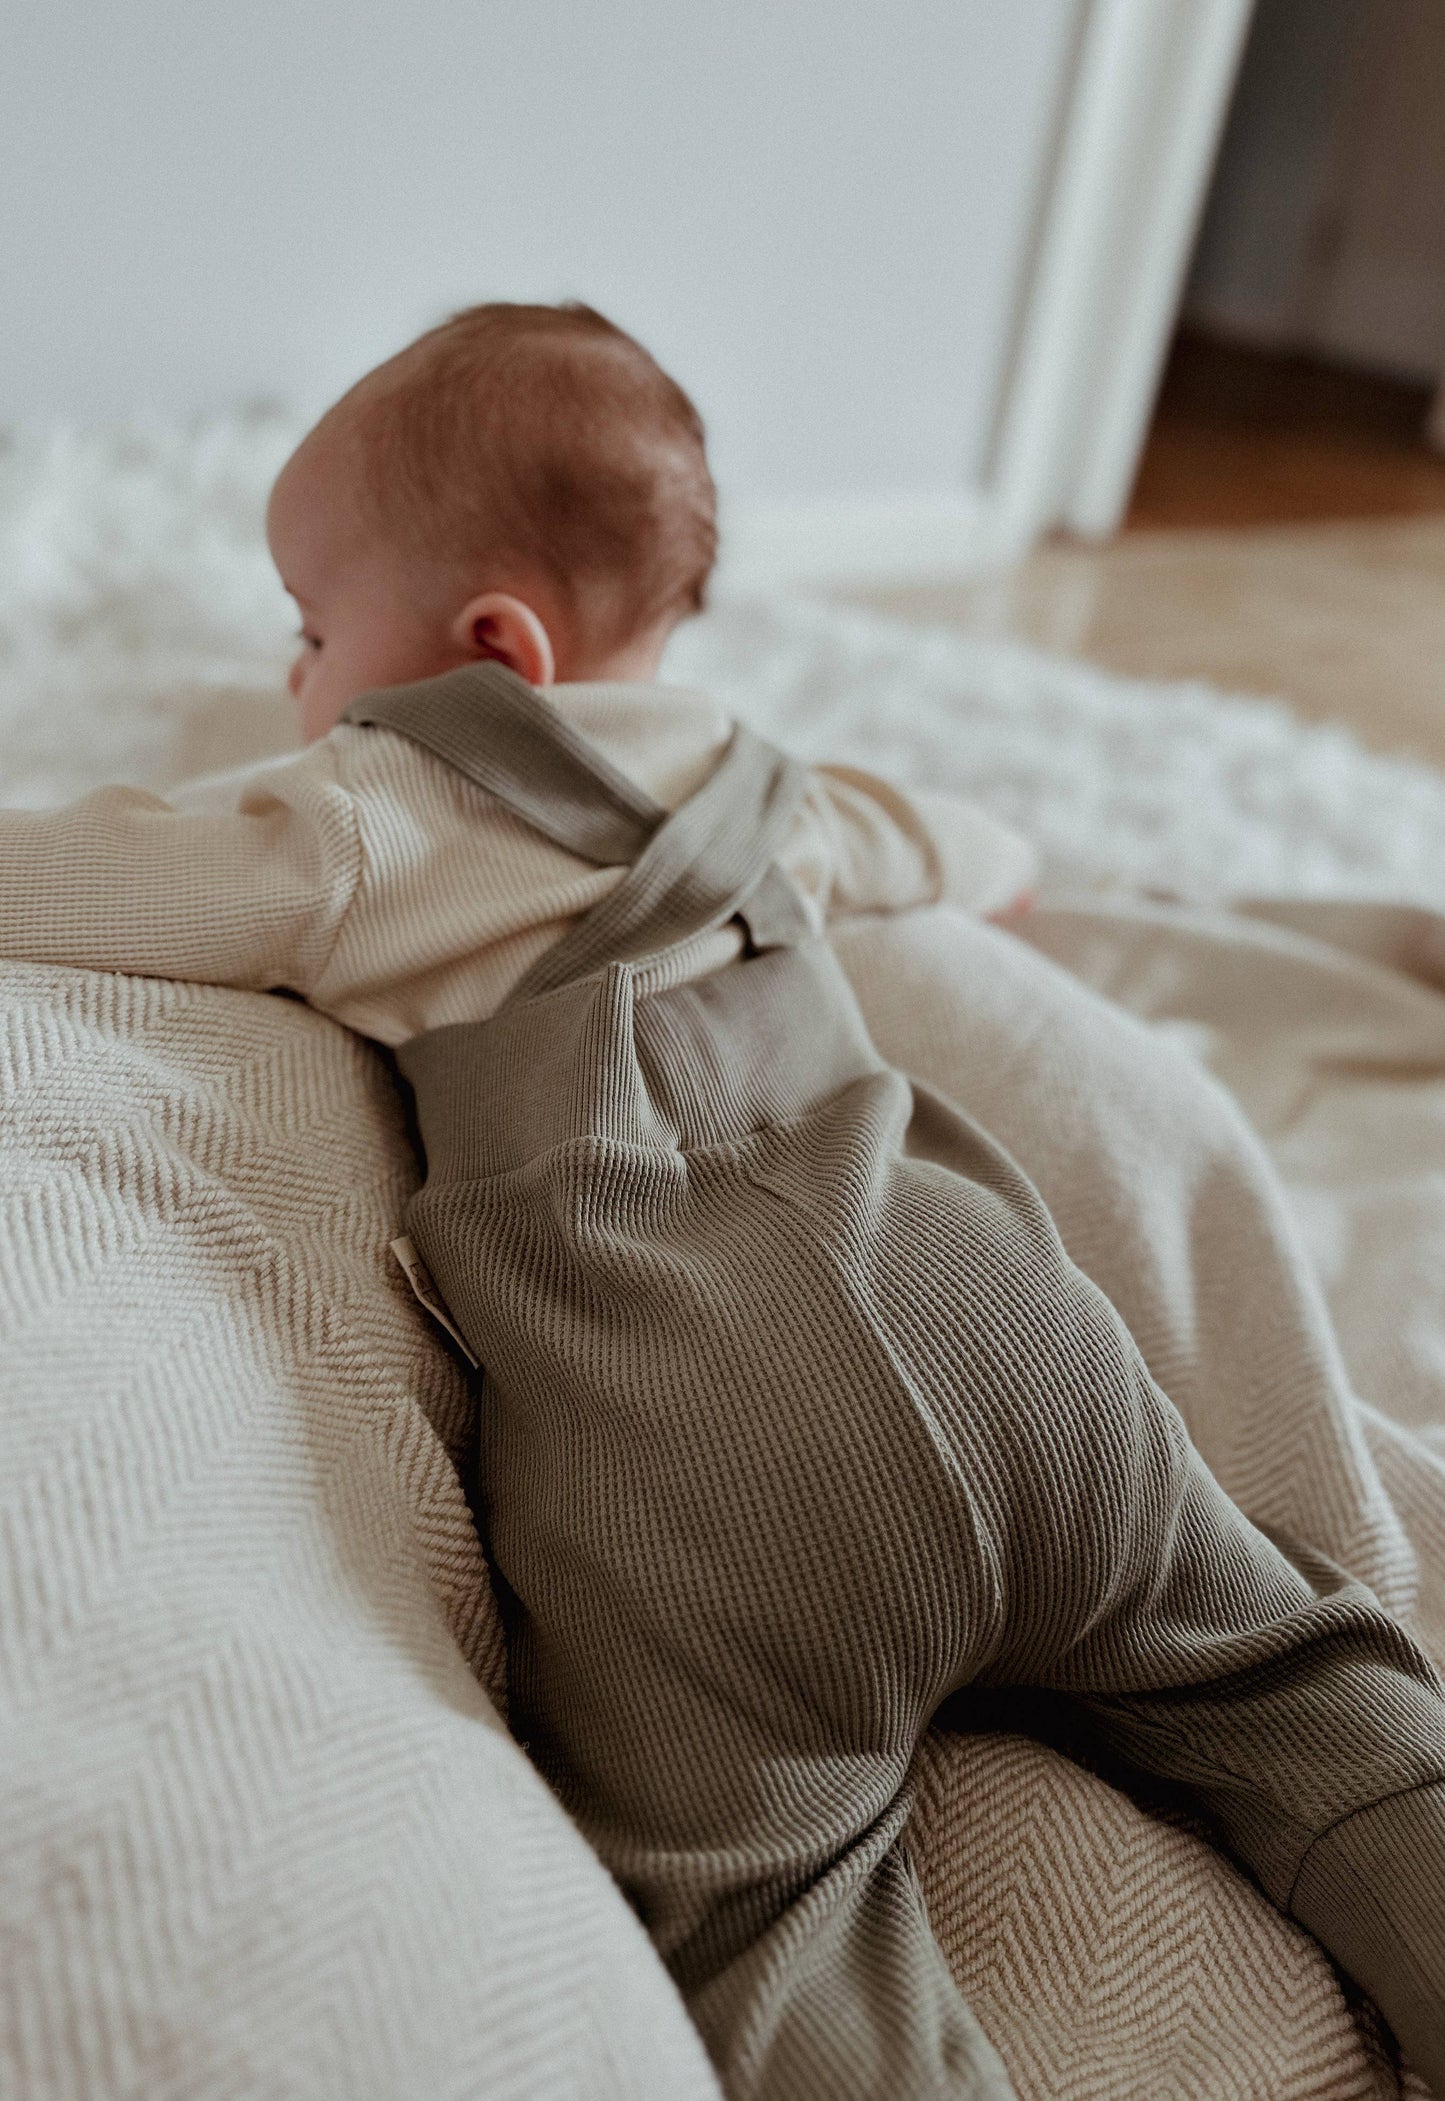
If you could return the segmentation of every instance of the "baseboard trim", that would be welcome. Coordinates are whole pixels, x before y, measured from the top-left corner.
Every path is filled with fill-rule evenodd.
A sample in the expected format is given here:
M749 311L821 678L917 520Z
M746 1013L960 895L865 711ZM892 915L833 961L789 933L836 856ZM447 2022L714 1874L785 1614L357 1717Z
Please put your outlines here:
M1016 534L1006 532L1002 515L980 490L908 491L818 499L738 502L724 514L718 588L726 594L778 587L939 582L999 566L1025 551Z

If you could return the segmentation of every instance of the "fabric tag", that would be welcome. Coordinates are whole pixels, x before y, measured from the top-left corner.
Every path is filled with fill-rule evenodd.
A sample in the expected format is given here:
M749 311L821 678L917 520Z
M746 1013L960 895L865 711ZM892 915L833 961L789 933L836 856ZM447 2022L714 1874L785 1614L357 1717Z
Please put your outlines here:
M464 1339L454 1324L430 1273L407 1237L401 1236L390 1242L390 1249L404 1272L417 1300L431 1316L450 1336L474 1369L480 1369L479 1362L471 1353Z

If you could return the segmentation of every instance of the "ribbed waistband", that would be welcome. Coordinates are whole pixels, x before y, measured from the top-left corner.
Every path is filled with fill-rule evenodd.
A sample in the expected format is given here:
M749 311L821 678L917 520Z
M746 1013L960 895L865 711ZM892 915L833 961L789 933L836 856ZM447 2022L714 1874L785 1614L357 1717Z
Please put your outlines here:
M415 1090L419 1123L431 1181L473 1179L512 1172L559 1145L587 1138L689 1151L749 1135L771 1124L789 1123L858 1080L886 1071L832 948L820 940L731 963L709 975L647 991L644 969L617 963L596 976L506 1007L486 1021L432 1030L401 1047L397 1063Z

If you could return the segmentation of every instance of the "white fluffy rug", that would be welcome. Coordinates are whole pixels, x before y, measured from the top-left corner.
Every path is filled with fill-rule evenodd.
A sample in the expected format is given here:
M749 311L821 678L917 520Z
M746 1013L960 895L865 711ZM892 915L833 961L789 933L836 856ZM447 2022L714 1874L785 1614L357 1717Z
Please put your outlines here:
M1414 761L1368 755L1347 732L1300 726L1279 706L1227 698L1204 686L1132 681L1027 649L928 632L819 604L727 602L677 637L668 674L708 688L806 754L850 759L901 779L966 788L1033 833L1055 874L1092 881L1163 886L1199 895L1281 891L1386 895L1445 905L1445 777ZM115 435L62 429L21 434L0 449L0 801L42 807L110 778L154 786L282 748L293 736L281 679L295 622L263 548L261 517L268 483L298 434L282 417L240 417Z

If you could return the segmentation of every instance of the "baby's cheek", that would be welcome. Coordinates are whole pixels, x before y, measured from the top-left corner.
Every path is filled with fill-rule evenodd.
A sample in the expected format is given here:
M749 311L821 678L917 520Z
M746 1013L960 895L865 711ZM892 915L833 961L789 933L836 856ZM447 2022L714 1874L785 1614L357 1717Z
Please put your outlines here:
M335 726L350 698L355 697L344 681L325 675L320 665L313 662L312 667L304 668L292 689L299 702L300 729L303 741L309 744L324 736Z

